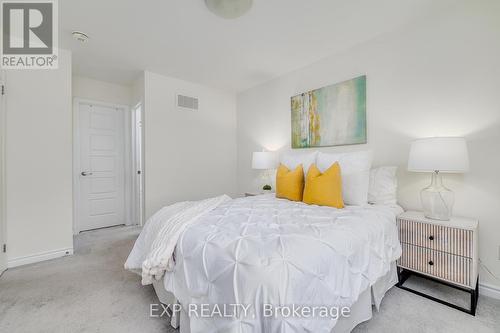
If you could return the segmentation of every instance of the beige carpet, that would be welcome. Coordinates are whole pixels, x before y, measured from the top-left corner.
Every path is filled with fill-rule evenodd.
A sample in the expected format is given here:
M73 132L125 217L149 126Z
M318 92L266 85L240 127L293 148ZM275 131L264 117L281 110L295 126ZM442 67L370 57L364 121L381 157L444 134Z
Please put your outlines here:
M75 256L68 257L8 270L0 278L0 332L140 332L175 332L168 326L168 319L149 318L149 305L158 301L151 287L141 287L139 276L123 270L123 264L139 232L137 228L119 227L83 233L75 238ZM419 332L500 332L500 301L484 297L480 298L476 317L471 316L393 287L388 293L383 301L381 311L375 314L373 319L358 326L354 332ZM456 300L467 299L462 294L450 291L448 288L433 289L441 296ZM409 282L423 289L431 288L432 284L416 280Z

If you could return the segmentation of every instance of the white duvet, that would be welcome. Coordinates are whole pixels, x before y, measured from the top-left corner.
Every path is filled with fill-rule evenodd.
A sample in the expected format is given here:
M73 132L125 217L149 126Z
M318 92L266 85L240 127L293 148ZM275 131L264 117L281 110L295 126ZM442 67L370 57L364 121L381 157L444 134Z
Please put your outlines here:
M242 310L239 316L206 318L198 316L189 316L191 333L205 332L330 332L336 323L336 318L286 317L263 317L262 312L263 305L285 306L336 307L351 306L357 299L359 295L389 271L391 263L401 255L395 219L401 208L385 206L350 206L340 210L334 208L313 206L276 198L272 194L225 201L188 224L178 238L175 253L175 264L170 271L165 272L164 283L166 289L172 292L187 312L190 304L241 304L250 308L245 317ZM154 239L154 229L146 225L142 237ZM147 247L143 246L129 257L144 258Z

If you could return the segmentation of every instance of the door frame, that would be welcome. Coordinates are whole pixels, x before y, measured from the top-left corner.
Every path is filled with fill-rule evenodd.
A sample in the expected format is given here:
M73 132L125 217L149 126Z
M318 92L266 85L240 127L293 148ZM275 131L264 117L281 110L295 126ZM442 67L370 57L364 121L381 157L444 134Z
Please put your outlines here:
M134 176L133 167L134 158L132 140L133 133L132 126L132 114L129 106L81 98L74 98L73 103L73 194L73 234L76 235L82 231L79 229L80 197L80 148L79 107L80 104L89 104L119 109L123 110L124 114L124 156L125 165L124 176L124 207L125 225L133 225L133 216L135 208L138 205L134 196L133 185Z
M132 132L131 139L132 145L131 149L133 154L132 159L132 163L133 167L132 172L132 188L133 198L132 215L139 226L143 226L145 219L144 212L145 206L144 198L145 194L144 187L144 176L145 172L144 163L144 147L143 143L144 137L144 116L143 103L141 101L131 108L131 126ZM141 128L140 133L138 133L138 121L141 121ZM140 190L141 184L143 191L141 196ZM137 117L138 109L140 113L139 117Z
M4 91L0 92L0 233L3 237L0 237L0 256L2 257L0 260L0 276L8 267L7 253L3 251L4 244L7 244L7 230L6 207L7 209L6 200L6 151L6 132L7 128L6 123L7 118L6 109L6 94L1 95ZM5 88L6 83L5 72L4 70L0 70L0 87L2 86Z

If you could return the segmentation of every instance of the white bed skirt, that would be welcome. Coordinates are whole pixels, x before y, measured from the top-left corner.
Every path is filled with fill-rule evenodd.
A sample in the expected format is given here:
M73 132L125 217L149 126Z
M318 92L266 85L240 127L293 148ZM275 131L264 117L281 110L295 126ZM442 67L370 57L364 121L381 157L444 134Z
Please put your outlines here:
M387 291L397 283L397 273L396 262L392 262L390 271L379 279L371 288L367 288L358 298L351 308L350 317L340 317L336 325L331 332L334 333L346 333L351 332L358 324L372 319L372 309L374 305L378 311L381 302ZM176 299L170 292L166 291L163 285L163 280L152 283L161 303L166 304L172 304L176 303ZM185 311L181 311L179 317L175 316L171 318L171 325L175 328L180 327L180 333L190 333L189 319Z

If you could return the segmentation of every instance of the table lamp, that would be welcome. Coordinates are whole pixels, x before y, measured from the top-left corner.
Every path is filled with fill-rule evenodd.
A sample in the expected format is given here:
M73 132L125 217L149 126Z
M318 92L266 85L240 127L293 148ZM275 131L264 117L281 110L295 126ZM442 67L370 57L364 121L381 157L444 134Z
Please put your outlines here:
M425 216L430 219L443 220L450 220L451 215L454 202L454 193L443 185L442 177L441 173L466 173L469 169L469 162L467 146L465 139L458 137L434 137L415 140L411 146L408 164L408 170L415 172L431 172L431 184L427 187L421 190L420 197Z
M277 158L275 152L254 152L252 156L252 168L258 170L266 170L265 175L266 181L269 181L269 183L265 184L262 189L265 191L271 191L273 187L269 184L272 183L269 171L277 167Z

